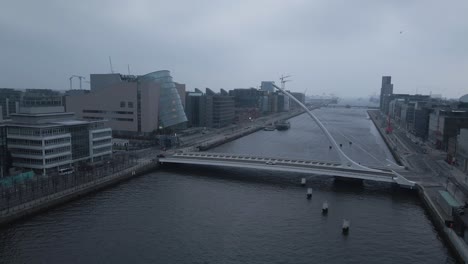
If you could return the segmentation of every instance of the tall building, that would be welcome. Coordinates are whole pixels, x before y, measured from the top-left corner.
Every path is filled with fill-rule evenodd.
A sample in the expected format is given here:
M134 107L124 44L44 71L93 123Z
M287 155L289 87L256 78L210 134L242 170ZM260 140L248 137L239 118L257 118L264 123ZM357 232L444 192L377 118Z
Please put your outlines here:
M185 109L189 127L206 127L206 97L200 90L195 92L187 92L185 101L186 105Z
M391 76L383 76L382 79L382 83L380 95L380 110L383 111L384 111L389 102L389 100L385 97L387 97L393 94L393 85L391 82Z
M270 92L274 92L274 89L275 91L273 84L274 86L274 81L263 81L261 82L261 86L260 90Z
M443 109L438 108L431 113L430 112L428 137L429 141L439 149L447 150L449 138L456 137L459 133L460 129L464 128L468 128L468 111L459 110Z
M215 128L220 128L232 124L235 118L235 107L234 97L232 96L217 94L207 87L204 95L200 90L196 89L196 91L187 93L186 100L186 113L188 118L188 122L190 126L210 127Z
M296 92L292 92L291 95L292 95L298 100L302 103L305 104L305 94L303 93ZM300 108L299 103L298 105L295 101L291 100L291 102L290 107L293 108Z
M117 135L148 135L157 130L161 130L175 128L186 123L187 121L183 106L185 102L185 85L173 82L170 72L166 70L162 70L139 76L115 74L91 74L91 90L88 92L74 93L66 96L66 111L75 112L78 117L90 120L109 120L108 124Z
M235 103L235 107L238 108L258 108L260 104L260 99L265 93L264 91L260 91L254 88L246 88L248 89L236 88L238 89L231 90L229 91L229 95L234 97Z

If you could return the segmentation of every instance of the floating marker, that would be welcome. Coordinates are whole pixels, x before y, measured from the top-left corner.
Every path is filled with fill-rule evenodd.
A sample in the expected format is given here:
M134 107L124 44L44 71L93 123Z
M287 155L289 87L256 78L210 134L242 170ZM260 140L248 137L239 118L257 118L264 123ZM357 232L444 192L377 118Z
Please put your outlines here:
M348 234L350 226L350 224L349 220L345 219L343 221L342 230L343 234Z
M332 149L332 146L329 146L329 149Z
M306 179L305 178L301 178L301 185L304 186L306 185Z
M340 142L339 146L342 147L342 144Z
M307 199L311 199L312 195L312 190L313 192L312 188L308 188L307 191Z
M322 214L324 214L324 215L328 213L328 203L329 202L325 201L322 206Z
M349 145L352 145L352 142L350 140Z

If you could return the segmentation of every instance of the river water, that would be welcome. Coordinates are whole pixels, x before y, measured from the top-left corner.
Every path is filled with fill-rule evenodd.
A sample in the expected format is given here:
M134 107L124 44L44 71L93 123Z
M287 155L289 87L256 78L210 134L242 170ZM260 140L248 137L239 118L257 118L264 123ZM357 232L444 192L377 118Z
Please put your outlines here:
M366 182L362 183L336 182L328 177L234 169L178 166L145 175L67 204L0 230L0 263L456 263L452 253L443 244L416 194L391 188L388 184ZM291 120L291 129L284 131L260 131L212 150L219 152L256 154L265 156L335 161L337 156L309 117L302 115ZM321 109L316 112L351 157L364 164L379 166L393 159L363 109ZM312 200L305 200L305 189L297 185L299 178L308 177L308 184L315 189ZM341 222L345 218L351 221L350 233L345 237L341 232ZM331 207L327 216L321 215L321 205L326 199Z

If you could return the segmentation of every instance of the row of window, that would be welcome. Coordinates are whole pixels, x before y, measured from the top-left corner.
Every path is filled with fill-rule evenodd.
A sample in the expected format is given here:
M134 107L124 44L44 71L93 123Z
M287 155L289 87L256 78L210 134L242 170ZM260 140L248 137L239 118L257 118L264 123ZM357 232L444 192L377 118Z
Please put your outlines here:
M11 153L14 154L34 155L38 155L41 156L42 154L42 150L26 149L10 148Z
M9 127L8 130L8 134L16 135L33 136L47 136L63 134L67 132L65 128L49 128L45 129L33 128L25 128L13 127Z
M60 156L52 158L49 158L45 160L46 162L44 163L48 164L51 164L56 163L67 160L71 160L71 156L70 155L66 155L64 156Z
M104 152L110 151L112 150L112 146L109 146L107 147L100 148L93 150L94 155L95 154L96 154Z
M101 117L97 117L87 116L83 116L84 119L93 120L102 120L105 118Z
M132 122L135 120L132 118L112 118L109 120L120 121Z
M125 101L121 101L120 103L120 107L123 108L125 108L126 107L126 103ZM131 101L127 102L127 106L129 108L133 108L134 106L133 107L133 102L129 102Z
M8 144L17 145L37 146L42 146L42 141L40 140L30 140L22 139L8 138Z
M60 138L56 139L45 140L45 144L46 146L50 145L54 145L68 143L70 142L70 138L68 137L64 138Z
M61 147L52 149L47 149L45 150L45 154L48 155L56 154L64 152L69 152L71 148L69 147L71 146L63 146L65 147Z
M86 109L81 112L85 113L89 113L102 114L132 114L135 112L131 111L113 111L97 110L90 110Z
M41 159L22 158L15 158L14 161L16 163L26 164L35 165L43 165L43 160Z
M93 135L93 138L98 138L103 137L110 136L112 135L112 131L105 131L96 133L91 134Z
M93 146L97 146L105 144L110 144L112 140L111 138L107 138L109 139L98 140L93 142Z

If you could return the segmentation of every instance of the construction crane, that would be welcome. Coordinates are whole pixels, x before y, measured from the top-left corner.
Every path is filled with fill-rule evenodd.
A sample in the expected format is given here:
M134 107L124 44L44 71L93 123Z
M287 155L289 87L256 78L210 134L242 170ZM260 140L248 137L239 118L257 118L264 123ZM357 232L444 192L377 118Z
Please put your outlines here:
M288 75L286 76L283 75L279 78L281 83L281 88L284 89L285 89L285 83L291 81L293 80L290 80L286 79L292 76L290 75Z
M72 79L74 78L78 78L79 80L79 87L81 88L79 88L81 91L82 87L82 80L87 78L83 77L85 76L71 75L73 76L69 77L70 85L70 90L72 90Z

